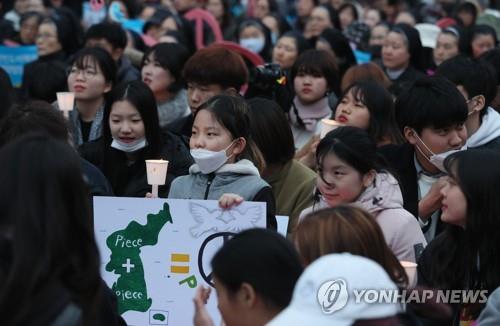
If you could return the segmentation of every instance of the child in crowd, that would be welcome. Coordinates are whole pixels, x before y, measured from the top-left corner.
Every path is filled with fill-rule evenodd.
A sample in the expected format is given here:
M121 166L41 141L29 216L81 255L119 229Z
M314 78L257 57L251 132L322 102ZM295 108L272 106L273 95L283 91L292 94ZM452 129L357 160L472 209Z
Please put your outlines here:
M91 26L85 33L85 47L101 47L107 51L111 55L117 66L117 76L116 80L118 84L139 79L140 78L140 74L137 68L133 66L131 62L124 54L125 49L127 46L127 35L125 29L120 24L113 22L103 22Z
M174 43L159 43L152 47L145 54L141 66L142 79L149 87L153 92L158 108L159 123L161 128L174 132L180 132L180 122L190 114L184 80L182 77L182 70L189 57L189 52L184 46Z
M152 188L147 182L145 159L163 159L169 161L168 173L165 186L159 186L159 192L162 196L166 196L171 182L175 177L186 174L192 162L187 146L181 137L168 132L160 132L155 100L152 92L147 85L139 81L133 81L116 87L112 92L110 98L110 107L105 109L104 116L103 137L96 141L84 144L80 149L81 155L100 168L111 184L116 196L143 197Z
M217 252L212 260L213 279L217 293L218 306L225 326L264 326L290 303L294 286L303 269L296 251L291 243L280 235L272 231L261 229L251 229L236 235L230 240ZM211 291L203 287L199 287L194 300L195 306L194 326L214 326L205 306Z
M316 161L318 173L317 186L314 205L301 213L301 218L312 212L329 207L335 207L341 204L352 204L369 212L381 227L386 241L396 257L401 260L416 261L426 244L424 237L414 216L403 208L403 199L398 182L388 171L384 161L377 153L377 147L368 134L363 130L353 127L339 127L326 135L320 142L316 151Z
M184 67L183 74L185 80L187 84L187 90L188 104L191 110L191 114L179 121L180 129L182 134L190 138L195 113L201 105L212 97L221 94L237 95L248 79L248 70L241 56L236 53L219 46L213 46L199 50L187 61Z
M491 149L500 151L500 116L490 105L496 96L497 90L497 81L495 69L489 63L475 61L469 58L460 56L448 60L442 63L437 69L436 74L445 77L455 84L464 97L467 103L469 112L465 124L467 129L468 137L466 144L468 148L472 148Z
M267 204L267 227L276 228L275 209L275 201L271 188L260 176L265 164L261 153L255 144L251 136L248 112L248 106L243 98L226 95L217 95L199 107L195 114L190 141L191 154L196 164L192 165L189 169L189 175L178 177L172 183L168 197L176 199L218 199L222 208L229 208L240 203L244 200L264 202Z
M346 126L338 128L330 132L320 141L316 153L316 158L318 174L315 204L302 212L301 217L307 219L306 215L317 210L330 207L335 207L342 204L351 204L364 209L370 213L380 226L388 245L398 259L415 262L426 244L425 239L414 216L403 208L403 199L398 182L388 171L384 160L378 155L375 143L366 132L358 128Z
M373 81L361 81L355 83L346 89L339 102L335 110L335 119L340 125L353 126L366 130L378 146L390 144L401 144L403 140L395 120L393 101L391 94L381 85Z
M404 208L419 218L420 224L428 242L442 229L439 220L439 210L441 203L440 189L443 185L443 171L442 163L449 151L458 150L464 146L467 139L467 131L464 125L468 114L467 105L463 96L452 83L441 77L426 77L419 80L396 99L395 105L396 119L403 134L408 143L400 145L388 145L380 148L381 153L385 156L395 171L401 183L401 188L403 192Z
M298 149L302 148L313 136L320 133L320 120L330 116L332 112L329 104L328 93L337 91L339 82L338 77L336 60L333 54L329 52L320 50L307 50L297 59L292 68L291 73L291 80L293 83L296 96L293 100L292 106L289 112L289 118L294 138L295 146Z

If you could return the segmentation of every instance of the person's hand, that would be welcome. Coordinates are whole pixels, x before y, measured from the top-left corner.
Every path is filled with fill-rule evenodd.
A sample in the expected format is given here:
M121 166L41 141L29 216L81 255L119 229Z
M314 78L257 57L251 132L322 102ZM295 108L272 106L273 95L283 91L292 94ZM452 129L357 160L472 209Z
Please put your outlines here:
M311 169L314 170L316 169L316 151L319 144L320 140L319 136L314 136L313 141L309 146L307 153L299 159L299 163L300 162Z
M240 204L244 201L243 197L240 196L236 194L230 193L226 193L221 196L219 200L219 206L224 209L229 209Z
M152 194L153 193L147 192L145 196L145 198L158 198Z
M211 288L207 288L203 286L199 286L196 291L195 296L193 300L195 307L194 321L194 326L214 326L213 322L207 311L206 306L208 300L210 296Z
M442 188L446 185L448 178L445 176L438 179L432 186L428 193L420 200L418 206L420 220L421 219L425 221L436 211L441 208L442 202L443 197L441 193Z

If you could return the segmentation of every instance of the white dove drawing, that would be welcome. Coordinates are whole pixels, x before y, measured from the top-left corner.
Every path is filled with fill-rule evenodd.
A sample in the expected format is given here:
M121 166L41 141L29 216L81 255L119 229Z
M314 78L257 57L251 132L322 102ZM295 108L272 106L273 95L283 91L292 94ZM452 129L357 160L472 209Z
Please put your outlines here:
M202 205L195 203L190 202L189 205L189 209L193 217L197 224L189 229L191 234L194 238L200 237L204 233L211 231L217 232L219 229L218 225L222 222L218 218L222 215L223 211L219 208L211 210Z
M230 229L226 230L228 231L237 233L243 230L256 227L256 223L262 218L261 206L255 206L244 209L234 208L228 211L230 215L234 217L234 220L238 220L238 224L230 226Z
M257 222L262 218L260 205L244 209L240 208L233 208L229 210L223 210L219 208L213 209L212 210L202 205L195 203L190 203L189 206L190 212L197 224L190 228L190 233L194 238L198 238L203 234L210 231L217 232L233 232L237 233L242 230L255 227ZM238 220L238 223L231 223Z

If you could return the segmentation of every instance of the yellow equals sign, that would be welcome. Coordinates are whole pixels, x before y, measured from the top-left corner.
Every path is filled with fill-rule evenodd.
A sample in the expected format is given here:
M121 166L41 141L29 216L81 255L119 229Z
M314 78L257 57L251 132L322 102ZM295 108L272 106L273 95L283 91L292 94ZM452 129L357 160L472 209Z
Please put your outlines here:
M190 259L188 254L171 254L171 261L177 263L189 263ZM189 266L183 266L171 265L170 269L172 273L181 274L188 274L189 272Z

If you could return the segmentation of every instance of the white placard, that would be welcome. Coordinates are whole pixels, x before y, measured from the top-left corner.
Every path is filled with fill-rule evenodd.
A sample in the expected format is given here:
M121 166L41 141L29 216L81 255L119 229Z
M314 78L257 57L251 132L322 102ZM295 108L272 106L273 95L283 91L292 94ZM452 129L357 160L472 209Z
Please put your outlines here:
M194 313L193 299L197 285L208 285L211 279L210 261L215 253L230 236L245 229L266 226L266 204L257 202L245 202L228 211L220 209L217 201L132 198L106 197L94 197L94 223L96 238L101 257L101 271L103 278L118 298L119 311L129 325L192 325ZM216 296L214 291L206 306L216 325L220 324L221 319L217 309Z

